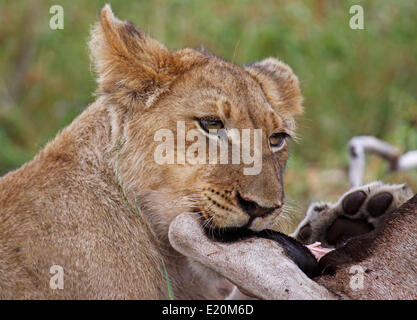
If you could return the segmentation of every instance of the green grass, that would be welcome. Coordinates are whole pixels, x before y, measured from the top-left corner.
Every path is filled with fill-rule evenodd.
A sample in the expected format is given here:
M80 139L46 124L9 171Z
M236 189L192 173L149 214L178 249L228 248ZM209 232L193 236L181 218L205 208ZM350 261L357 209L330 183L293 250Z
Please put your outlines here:
M170 301L175 299L174 296L170 280L165 263L163 258L162 257L162 262L165 275L167 284L167 288Z
M116 15L122 19L131 20L172 49L184 47L205 47L219 55L238 64L245 64L271 56L278 57L292 66L300 79L305 100L306 113L299 122L300 143L293 146L286 177L287 196L302 208L309 202L318 198L332 199L347 187L347 177L343 170L347 164L346 142L353 136L367 134L376 136L398 146L404 150L417 149L417 2L408 0L350 1L322 0L300 1L199 0L147 1L109 1ZM95 81L90 65L87 47L90 27L97 19L99 10L106 1L28 1L0 1L0 137L0 175L16 168L29 159L90 103L94 100ZM406 181L417 190L417 175L415 171L408 174L391 174L385 172L385 164L371 157L366 180ZM349 7L358 3L364 6L365 18L365 30L350 30L349 25ZM62 4L65 14L65 29L53 31L49 27L49 7L54 4Z

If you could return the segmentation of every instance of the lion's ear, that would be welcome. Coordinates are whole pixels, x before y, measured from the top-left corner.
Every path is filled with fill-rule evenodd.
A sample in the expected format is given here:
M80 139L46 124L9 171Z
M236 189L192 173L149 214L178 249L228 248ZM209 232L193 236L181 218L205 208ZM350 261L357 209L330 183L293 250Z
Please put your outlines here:
M262 61L254 63L245 67L245 68L258 82L261 86L271 106L280 114L287 116L291 116L301 114L303 113L302 101L302 97L298 79L290 67L284 63L274 58L268 58Z
M184 63L163 45L140 30L133 23L121 21L115 17L109 5L105 5L100 14L100 21L93 29L89 45L92 59L98 74L99 94L109 94L119 103L130 106L135 105L142 105L149 107L158 95L165 91L176 76L184 71Z

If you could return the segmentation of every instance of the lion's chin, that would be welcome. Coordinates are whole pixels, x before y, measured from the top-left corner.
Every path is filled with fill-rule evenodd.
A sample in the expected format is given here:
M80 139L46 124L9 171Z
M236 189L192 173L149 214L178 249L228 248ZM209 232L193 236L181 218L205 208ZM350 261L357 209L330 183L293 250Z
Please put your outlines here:
M246 239L253 236L258 232L269 229L267 224L264 228L257 229L253 229L251 225L251 221L250 221L239 227L234 226L228 227L223 227L225 226L220 227L213 224L205 225L204 222L202 223L203 229L208 237L213 240L223 242L233 242Z
M250 217L246 220L244 219L240 219L244 221L238 221L236 218L233 225L227 225L216 223L216 219L206 219L200 210L193 211L197 213L201 216L201 224L204 230L208 237L214 240L224 242L231 242L240 240L248 237L253 236L254 233L269 229L271 226L272 216L268 217L268 220L261 217Z
M215 227L211 226L210 228L206 227L205 226L204 230L206 234L210 239L221 242L233 242L245 239L251 237L255 232L245 226L239 227Z

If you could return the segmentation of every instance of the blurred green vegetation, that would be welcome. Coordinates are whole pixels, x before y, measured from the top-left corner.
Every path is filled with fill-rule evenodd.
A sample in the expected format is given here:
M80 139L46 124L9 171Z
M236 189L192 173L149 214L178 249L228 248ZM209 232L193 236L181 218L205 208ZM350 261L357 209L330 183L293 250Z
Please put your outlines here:
M16 168L33 157L40 148L94 100L93 93L95 86L94 75L91 71L87 46L90 27L97 20L99 10L106 2L110 2L116 15L123 20L130 20L172 49L184 47L205 47L220 56L239 64L245 64L271 56L278 57L290 65L300 78L305 99L306 114L299 121L301 142L293 145L286 178L287 193L297 208L319 198L333 200L348 187L345 169L347 165L347 142L354 135L374 135L399 147L404 151L417 148L417 2L406 0L353 1L321 0L302 1L196 0L151 1L141 0L121 1L8 1L0 0L0 175ZM386 164L378 159L369 158L366 181L380 179L391 182L408 182L417 192L417 170L403 174L386 173ZM49 7L55 4L63 5L65 15L65 30L50 30L49 25ZM364 7L365 30L353 30L349 28L349 7L358 3Z

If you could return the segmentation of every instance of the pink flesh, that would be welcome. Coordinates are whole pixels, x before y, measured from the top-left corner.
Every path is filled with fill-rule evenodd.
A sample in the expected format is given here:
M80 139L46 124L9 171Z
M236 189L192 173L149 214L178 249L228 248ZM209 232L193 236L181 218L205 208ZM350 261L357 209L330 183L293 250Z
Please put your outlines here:
M334 249L325 248L321 247L321 242L315 242L315 243L308 245L306 245L306 246L315 257L317 260L318 261L325 255L330 252L334 250Z

